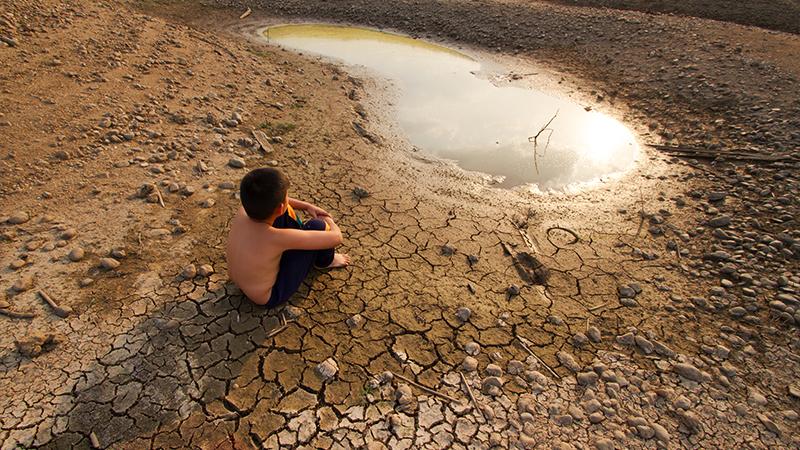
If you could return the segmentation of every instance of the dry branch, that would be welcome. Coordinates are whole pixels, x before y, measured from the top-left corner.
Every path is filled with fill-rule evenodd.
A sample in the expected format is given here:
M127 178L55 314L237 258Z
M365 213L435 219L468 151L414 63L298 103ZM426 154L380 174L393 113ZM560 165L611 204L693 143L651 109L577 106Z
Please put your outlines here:
M4 315L11 318L22 319L31 319L37 317L37 314L29 312L18 312L3 308L0 308L0 315Z
M560 376L531 349L529 347L523 340L523 338L515 334L515 337L522 347L541 364L556 378L560 378Z
M484 413L473 394L472 390L462 372L459 372L460 377L466 389L472 403L475 408L479 413L485 422L488 422Z
M460 401L446 394L441 393L425 386L414 381L402 375L397 373L393 373L395 377L408 383L416 387L425 392L443 399L457 403Z
M560 110L557 110L553 116L543 125L537 133L533 136L528 137L528 141L533 143L534 145L533 157L534 161L534 166L537 174L539 173L538 164L538 156L540 156L538 150L538 139L543 132L549 131L547 141L544 149L541 154L543 157L549 145L553 130L549 128L549 126L557 116Z

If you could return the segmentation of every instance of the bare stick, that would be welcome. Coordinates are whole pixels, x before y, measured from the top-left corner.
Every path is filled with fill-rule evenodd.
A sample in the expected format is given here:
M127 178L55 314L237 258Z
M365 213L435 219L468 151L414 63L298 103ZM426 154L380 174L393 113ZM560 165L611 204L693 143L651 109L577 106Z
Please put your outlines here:
M474 406L484 420L484 421L488 423L488 421L485 416L483 411L480 407L465 377L462 372L459 372L460 377Z
M602 308L608 304L608 302L605 302L599 305L587 308L588 310L588 311L592 312Z
M535 169L537 174L539 173L538 166L538 138L544 131L549 131L548 138L544 149L542 152L542 157L549 146L550 140L552 136L553 130L548 128L549 126L557 116L560 110L557 110L556 112L545 125L540 128L540 129L535 135L528 138L528 141L534 143L534 149L533 156Z
M561 377L546 363L534 352L529 348L520 336L515 336L525 350L539 362L545 367L546 367L551 374L555 377L560 379Z
M45 291L41 290L37 293L53 310L53 311L58 317L65 318L73 313L73 309L67 306L62 307L57 304Z
M155 187L155 192L157 196L158 200L159 203L162 208L165 208L165 204L163 198L163 197L158 187Z
M288 327L288 324L285 324L269 332L266 337L268 339L274 337Z
M459 400L447 395L434 390L418 383L398 373L394 373L395 377L408 383L420 389L425 392L430 394L452 402L459 403Z
M240 20L245 18L249 16L251 14L252 10L250 8L246 8L248 9L239 17Z
M29 312L20 312L14 311L4 308L0 308L0 314L4 315L11 318L24 319L31 319L37 317L37 314Z

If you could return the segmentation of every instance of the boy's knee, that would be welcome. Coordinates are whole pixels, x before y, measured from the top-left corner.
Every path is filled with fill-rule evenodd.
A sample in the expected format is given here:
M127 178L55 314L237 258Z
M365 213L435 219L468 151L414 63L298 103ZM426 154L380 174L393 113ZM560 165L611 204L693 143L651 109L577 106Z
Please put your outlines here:
M307 221L303 229L309 230L320 231L325 231L329 228L327 224L324 220L318 219L312 219Z

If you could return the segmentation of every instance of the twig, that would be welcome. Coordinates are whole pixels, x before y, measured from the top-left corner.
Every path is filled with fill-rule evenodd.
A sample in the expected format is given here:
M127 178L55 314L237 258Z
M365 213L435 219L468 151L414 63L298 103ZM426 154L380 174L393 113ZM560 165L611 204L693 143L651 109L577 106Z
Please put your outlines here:
M468 394L475 408L480 414L484 421L488 423L484 413L473 394L472 390L462 372L459 373L461 380L466 388Z
M162 208L165 208L165 204L163 198L163 197L158 187L155 187L155 192L157 196L158 200L159 203Z
M288 324L285 324L271 331L266 335L266 339L272 338L281 332L288 327Z
M247 9L239 18L240 20L245 18L249 16L252 12L253 11L249 8L247 8Z
M602 308L608 304L608 302L607 302L602 303L602 304L587 308L588 310L588 311L592 312Z
M432 395L434 395L446 400L457 403L461 402L459 400L447 395L434 390L416 382L398 373L394 373L395 377L408 383Z
M32 319L38 316L37 314L29 312L18 312L3 308L0 308L0 314L7 316L11 318L24 319Z
M559 110L556 111L556 112L545 125L540 128L540 129L535 135L528 138L528 141L534 143L534 149L533 156L535 169L537 174L539 173L538 166L538 137L545 131L549 131L548 138L544 149L542 152L542 157L549 146L550 140L552 136L553 130L548 128L552 121L558 116Z
M57 304L44 290L38 291L38 295L52 308L54 313L59 317L64 318L68 317L69 315L73 313L73 309L67 306L62 307Z
M532 356L546 368L547 368L550 373L555 377L560 379L561 377L546 363L534 352L529 348L520 336L514 335L523 348Z

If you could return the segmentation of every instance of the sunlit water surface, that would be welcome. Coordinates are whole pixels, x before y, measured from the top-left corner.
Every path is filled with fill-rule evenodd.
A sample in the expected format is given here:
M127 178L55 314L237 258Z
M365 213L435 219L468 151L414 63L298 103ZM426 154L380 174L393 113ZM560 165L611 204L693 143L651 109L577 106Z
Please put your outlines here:
M264 35L269 41L287 48L328 57L348 65L363 66L392 82L398 88L397 121L411 144L435 156L456 161L462 168L502 177L502 186L537 185L541 190L557 189L591 182L632 168L639 151L633 133L619 121L598 112L588 112L578 104L535 90L509 86L500 87L474 74L481 70L481 64L467 56L451 49L409 37L360 28L330 25L303 24L274 26L265 30ZM534 144L529 141L555 114L552 124L537 139L537 155L534 159Z

